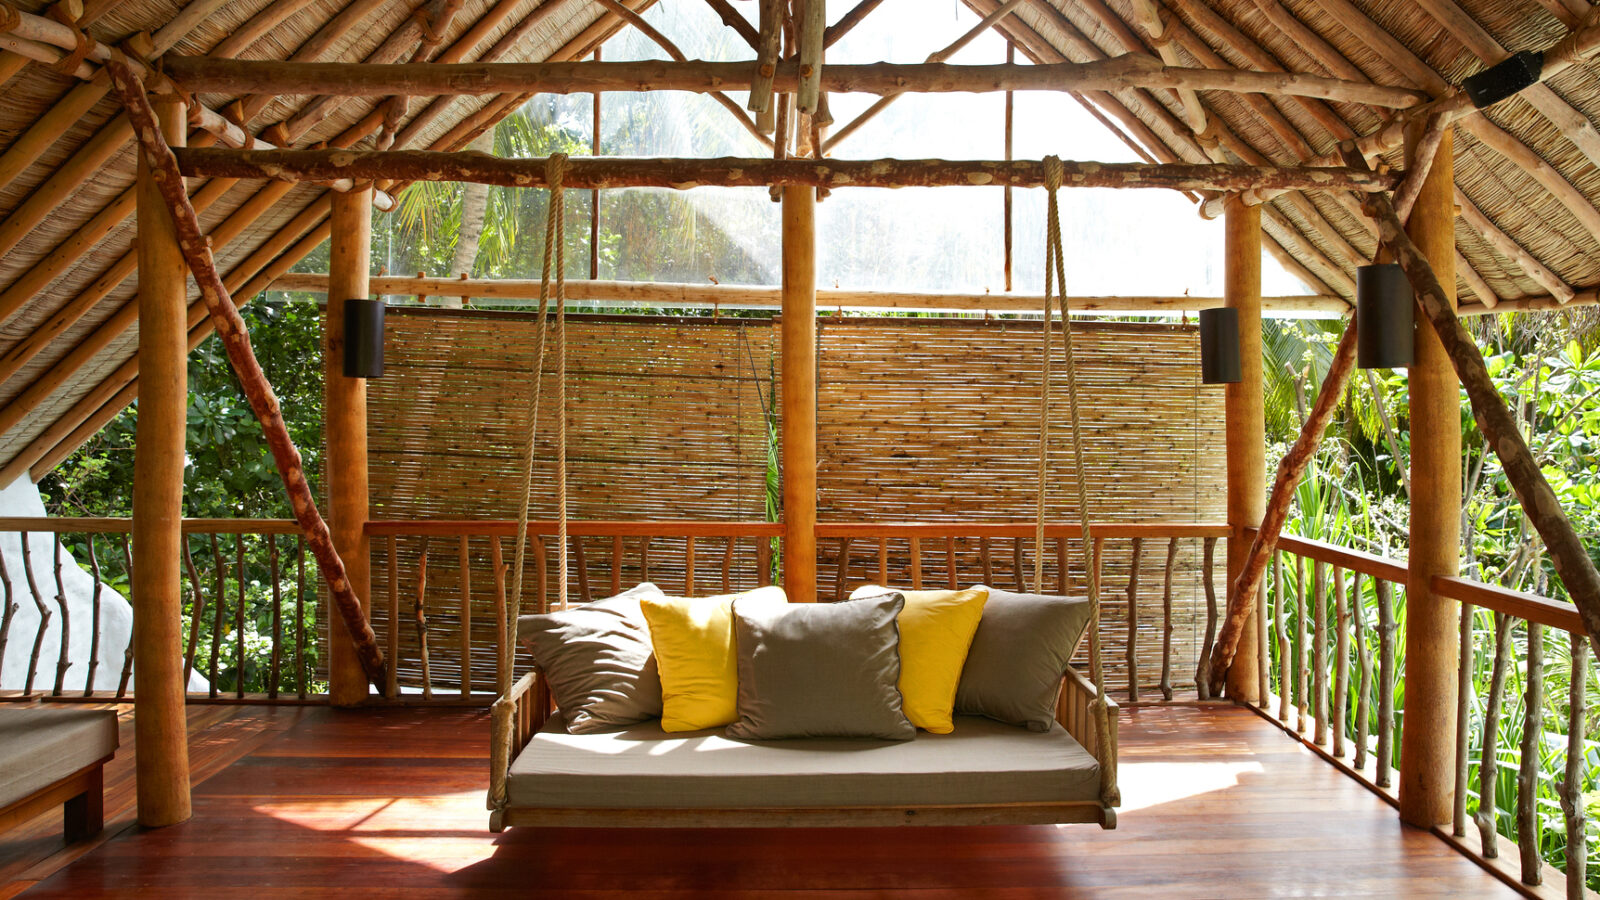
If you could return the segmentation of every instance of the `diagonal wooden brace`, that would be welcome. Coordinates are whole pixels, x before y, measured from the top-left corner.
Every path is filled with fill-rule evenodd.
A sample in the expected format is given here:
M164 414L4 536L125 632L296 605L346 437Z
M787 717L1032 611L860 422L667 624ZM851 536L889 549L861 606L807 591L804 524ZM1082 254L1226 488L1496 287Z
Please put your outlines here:
M366 677L381 690L385 682L386 663L347 576L345 566L334 547L329 529L319 512L303 470L301 457L287 430L275 393L254 355L244 323L216 267L207 237L203 234L175 158L159 130L143 84L120 52L114 50L106 63L157 185L171 212L181 251L190 268L240 384L260 423L292 505L294 515L328 585L330 595L351 636Z

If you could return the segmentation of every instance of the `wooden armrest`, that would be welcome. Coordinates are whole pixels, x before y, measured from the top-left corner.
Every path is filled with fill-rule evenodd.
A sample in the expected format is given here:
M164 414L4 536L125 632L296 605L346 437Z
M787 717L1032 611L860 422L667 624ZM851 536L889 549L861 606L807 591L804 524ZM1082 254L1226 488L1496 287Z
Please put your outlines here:
M1100 762L1103 768L1111 769L1103 777L1109 776L1109 783L1115 785L1117 760L1116 756L1119 706L1108 694L1105 699L1107 710L1108 746L1102 747L1093 712L1092 705L1098 694L1096 687L1084 674L1069 666L1063 679L1063 687L1057 706L1057 720L1080 745Z
M532 738L548 722L551 706L548 682L535 667L517 681L507 694L497 699L491 707L491 781L487 806L494 811L503 808L505 797L505 783L511 763Z

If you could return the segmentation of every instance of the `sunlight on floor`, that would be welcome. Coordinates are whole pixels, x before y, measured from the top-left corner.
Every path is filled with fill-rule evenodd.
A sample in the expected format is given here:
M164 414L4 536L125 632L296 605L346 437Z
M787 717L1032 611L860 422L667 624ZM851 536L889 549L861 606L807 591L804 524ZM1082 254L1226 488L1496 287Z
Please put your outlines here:
M384 856L427 867L442 873L452 873L493 855L495 847L488 827L488 812L483 809L484 792L477 790L424 797L325 797L259 804L253 807L256 813L305 829L324 833L341 832L345 840L370 852L373 857ZM414 826L418 822L429 822L429 828L420 831Z
M1259 762L1134 763L1124 763L1119 766L1118 779L1124 798L1119 813L1125 815L1130 812L1238 786L1241 774L1259 775L1265 771Z

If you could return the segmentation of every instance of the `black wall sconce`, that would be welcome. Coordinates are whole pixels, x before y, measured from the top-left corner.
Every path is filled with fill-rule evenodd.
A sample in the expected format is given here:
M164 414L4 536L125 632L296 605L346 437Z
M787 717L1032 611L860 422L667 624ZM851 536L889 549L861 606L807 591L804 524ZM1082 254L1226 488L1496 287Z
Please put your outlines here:
M1357 267L1357 348L1358 366L1364 369L1377 368L1399 368L1411 365L1414 358L1414 299L1411 286L1401 266L1395 263L1385 263Z
M1464 79L1461 85L1476 108L1484 108L1507 98L1538 82L1542 72L1543 54L1536 51L1525 50L1513 54L1501 62Z
M384 340L385 304L382 299L352 298L344 301L344 349L343 372L346 377L359 378L378 378L384 375Z
M1199 329L1201 345L1201 366L1203 383L1212 384L1239 383L1242 379L1238 310L1229 306L1199 310Z

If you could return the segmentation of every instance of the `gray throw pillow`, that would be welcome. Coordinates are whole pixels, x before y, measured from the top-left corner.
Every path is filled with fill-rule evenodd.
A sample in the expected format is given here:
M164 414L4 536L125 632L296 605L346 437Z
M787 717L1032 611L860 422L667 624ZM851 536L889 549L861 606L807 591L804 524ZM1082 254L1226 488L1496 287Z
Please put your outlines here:
M1048 731L1055 716L1055 705L1060 683L1071 658L1088 625L1090 606L1088 598L1015 593L991 588L981 621L972 642L959 683L954 710L957 715L979 715L1039 732Z
M729 738L754 740L811 737L835 737L910 740L916 731L903 712L898 682L900 670L898 616L905 602L901 593L886 593L843 602L777 605L736 601L732 607L738 670L737 721L725 731Z
M530 648L535 661L548 680L553 697L566 720L568 731L575 734L596 732L658 718L662 712L662 689L647 625L640 606L640 598L663 593L654 585L646 582L617 596L545 614L521 616L518 620L518 639Z

